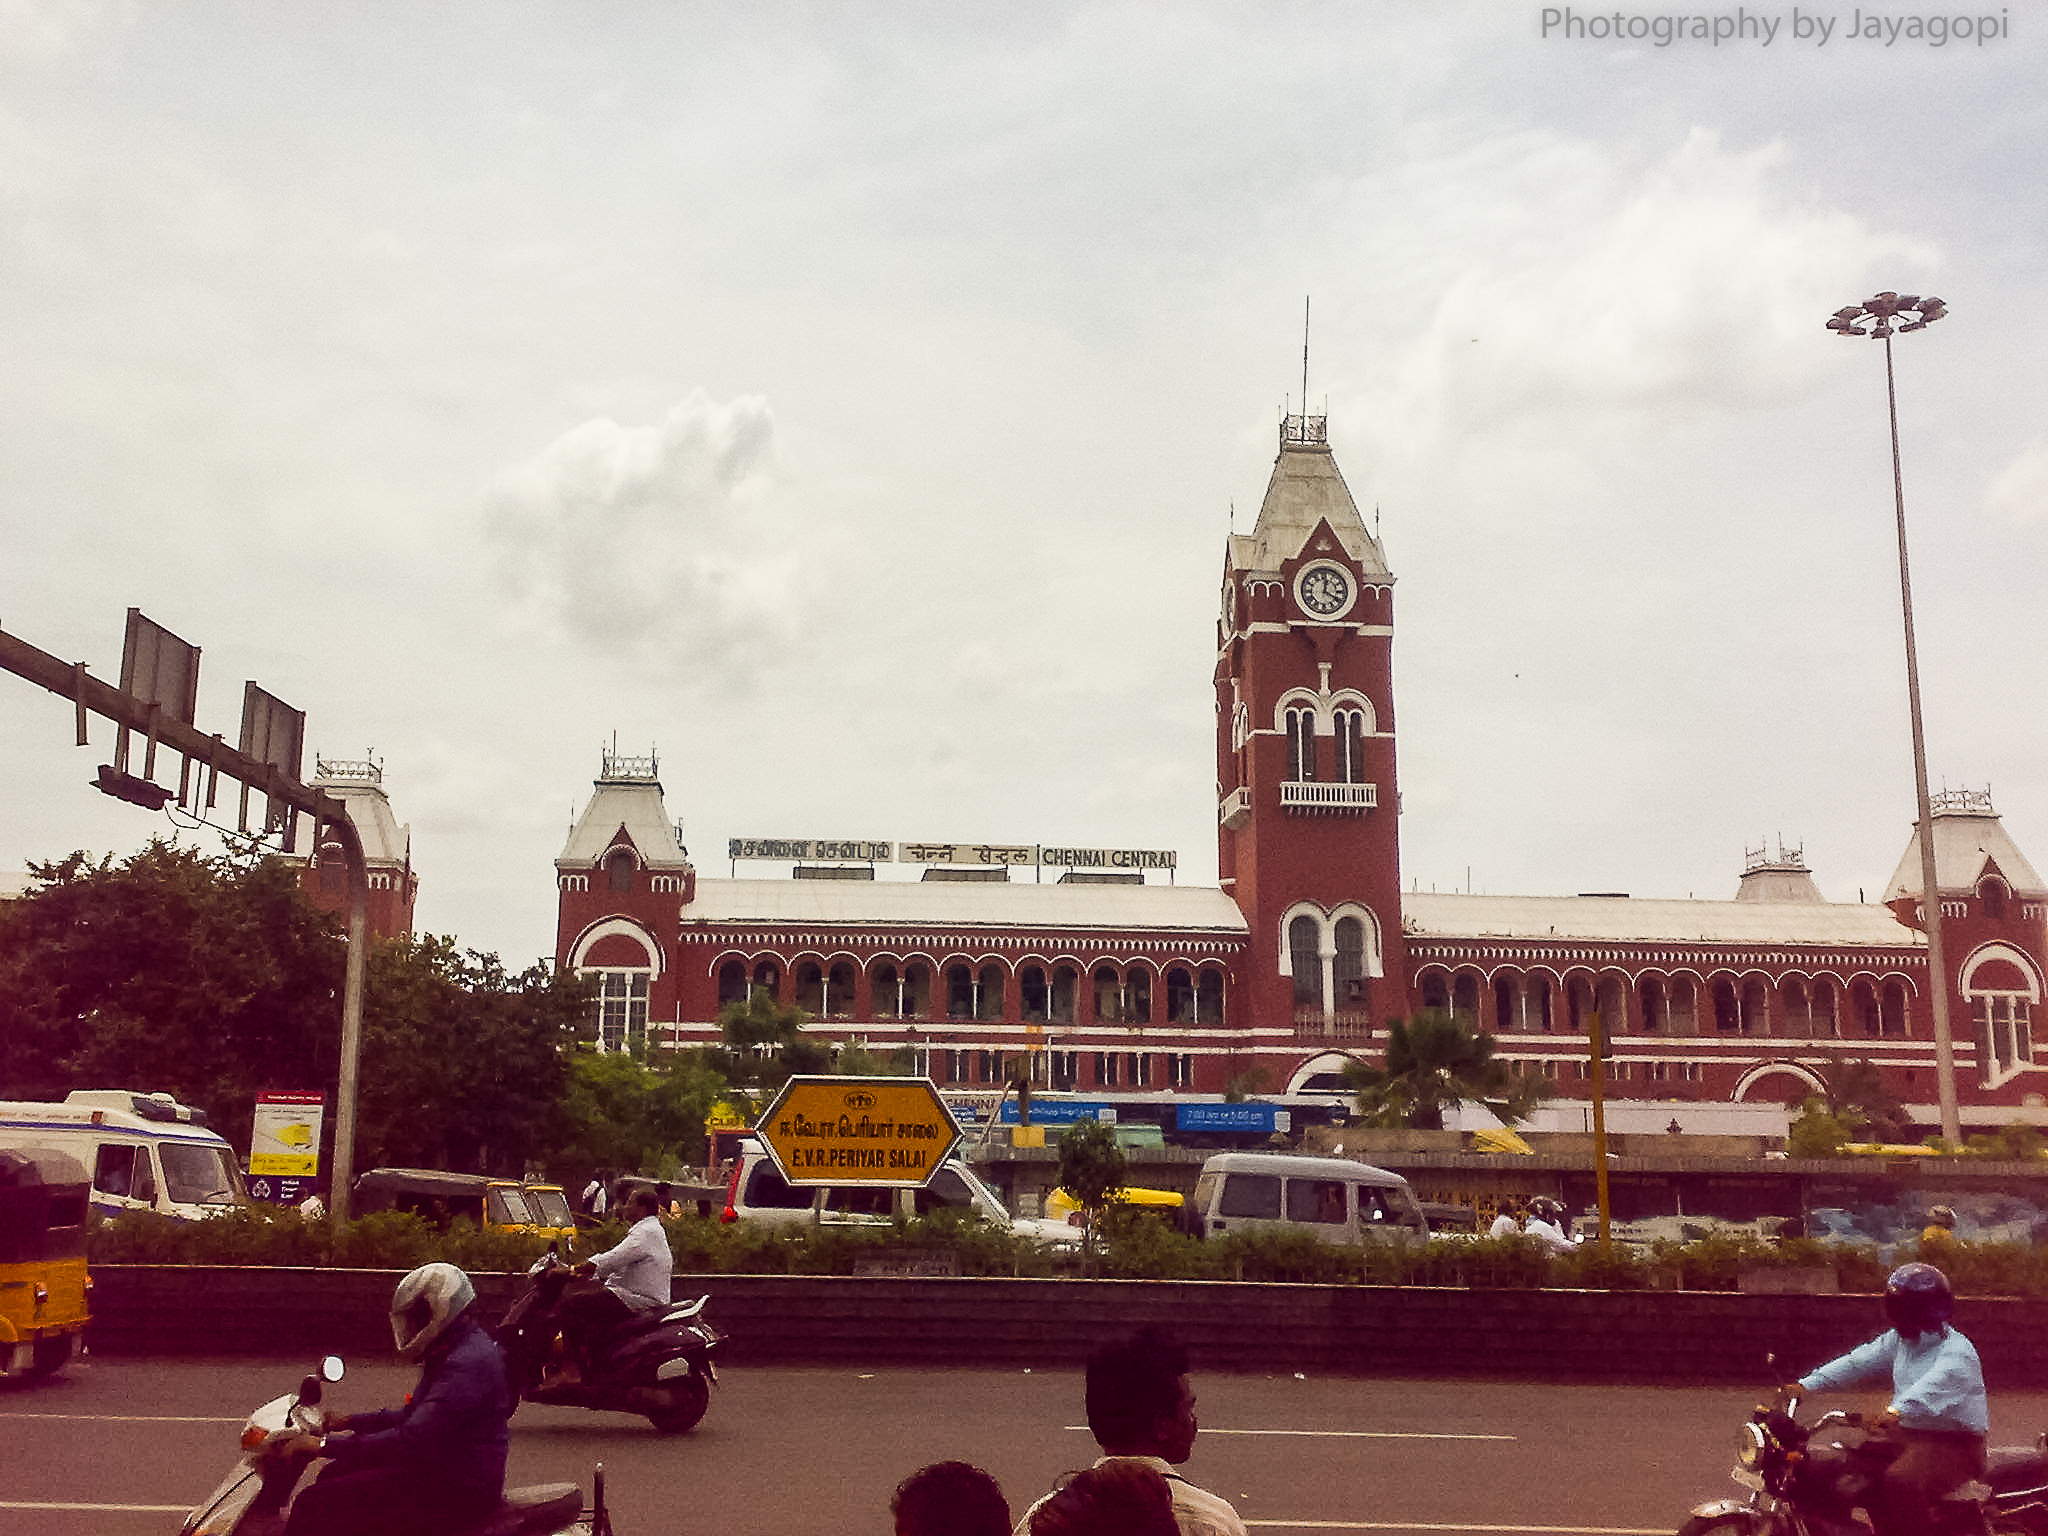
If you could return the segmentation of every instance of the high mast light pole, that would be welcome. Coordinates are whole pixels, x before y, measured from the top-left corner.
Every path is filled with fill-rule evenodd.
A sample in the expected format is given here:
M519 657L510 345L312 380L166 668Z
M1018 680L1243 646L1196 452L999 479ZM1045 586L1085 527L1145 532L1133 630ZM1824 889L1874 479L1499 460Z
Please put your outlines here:
M1961 1147L1961 1137L1930 791L1928 782L1911 592L1891 336L1922 330L1948 313L1941 299L1886 291L1860 304L1839 309L1825 324L1839 335L1881 339L1884 345L1904 641L1916 791L1922 887L1921 903L1927 939L1942 1139L1952 1147Z

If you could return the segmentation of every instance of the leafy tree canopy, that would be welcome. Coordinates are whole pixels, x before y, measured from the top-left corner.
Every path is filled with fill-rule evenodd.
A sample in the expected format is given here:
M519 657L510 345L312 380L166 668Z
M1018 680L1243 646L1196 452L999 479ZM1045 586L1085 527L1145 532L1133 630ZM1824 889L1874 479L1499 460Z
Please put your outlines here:
M1508 1125L1526 1119L1549 1092L1541 1080L1515 1073L1495 1057L1495 1037L1472 1027L1455 1014L1431 1010L1406 1021L1392 1020L1383 1067L1353 1063L1344 1072L1357 1093L1360 1113L1369 1124L1441 1130L1446 1109L1466 1099L1481 1103Z
M1834 1058L1819 1070L1823 1088L1820 1097L1825 1113L1843 1122L1850 1133L1845 1139L1899 1144L1919 1140L1920 1133L1876 1066L1870 1060ZM1789 1107L1801 1108L1809 1092L1803 1088L1787 1100Z
M239 1150L248 1148L255 1095L262 1090L335 1091L346 946L333 919L302 899L296 867L266 854L208 854L159 839L123 861L75 853L57 863L31 866L32 890L0 909L0 1097L55 1099L79 1087L164 1091L207 1111L214 1127ZM557 1115L567 1083L567 1048L591 1026L587 986L540 963L510 976L495 956L460 951L452 938L387 940L369 954L359 1078L356 1166L417 1165L516 1173L559 1134Z
M208 1111L213 1124L232 1143L247 1148L256 1088L315 1090L330 1086L338 1066L338 1023L345 951L332 920L302 901L295 870L272 858L220 855L157 840L122 862L77 852L55 863L31 864L32 889L19 900L0 906L0 1096L41 1100L84 1087L164 1091Z
M754 988L746 1001L732 1001L721 1009L719 1020L724 1045L708 1049L706 1061L756 1113L790 1076L827 1073L833 1069L830 1044L803 1031L810 1016L797 1007L777 1002L764 988Z
M659 1178L670 1176L679 1164L703 1162L706 1120L728 1085L704 1050L659 1055L651 1065L621 1052L601 1053L583 1048L573 1055L564 1109L565 1135L551 1169L567 1186L578 1187L594 1173L637 1173Z

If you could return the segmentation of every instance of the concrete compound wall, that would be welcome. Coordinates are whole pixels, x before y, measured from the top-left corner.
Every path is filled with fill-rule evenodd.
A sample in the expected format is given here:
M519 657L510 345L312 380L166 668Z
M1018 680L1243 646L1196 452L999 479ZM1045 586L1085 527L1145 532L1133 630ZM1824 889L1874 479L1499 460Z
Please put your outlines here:
M729 1339L720 1356L725 1364L1075 1368L1097 1341L1150 1322L1169 1325L1187 1341L1198 1370L1592 1381L1666 1385L1758 1385L1807 1368L1880 1330L1875 1297L1704 1292L1615 1292L1078 1280L882 1279L685 1275L676 1279L677 1296L710 1295L708 1314ZM386 1310L397 1272L367 1271L97 1266L92 1348L107 1355L380 1355L392 1349ZM1991 1389L2048 1389L2048 1302L1965 1298L1957 1320L1979 1347ZM477 1276L485 1313L494 1320L517 1289L516 1276Z

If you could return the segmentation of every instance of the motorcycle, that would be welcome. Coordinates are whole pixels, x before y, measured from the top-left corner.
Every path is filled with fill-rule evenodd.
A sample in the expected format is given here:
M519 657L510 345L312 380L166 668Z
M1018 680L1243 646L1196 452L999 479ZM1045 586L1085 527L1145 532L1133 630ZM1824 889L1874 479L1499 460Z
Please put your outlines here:
M557 1384L544 1379L557 1354L557 1306L573 1272L551 1249L529 1272L528 1284L508 1308L495 1333L505 1352L514 1393L524 1401L644 1414L661 1433L684 1433L701 1421L717 1378L712 1355L723 1336L703 1316L709 1296L631 1314L588 1342L591 1363L581 1382Z
M1798 1399L1782 1407L1757 1407L1738 1435L1732 1479L1750 1490L1750 1498L1707 1501L1695 1507L1678 1536L1869 1536L1870 1526L1857 1516L1898 1450L1895 1442L1864 1436L1862 1416L1835 1409L1807 1426L1797 1420ZM1937 1506L1934 1536L2048 1536L2048 1434L2035 1446L1989 1449L1985 1479L1962 1484Z
M275 1536L284 1529L288 1499L313 1458L277 1449L293 1436L322 1434L325 1416L320 1409L324 1385L340 1381L346 1368L338 1356L328 1355L316 1373L305 1375L295 1393L283 1395L259 1406L247 1418L240 1440L242 1455L210 1495L191 1510L181 1527L181 1536ZM572 1482L506 1489L499 1510L488 1521L461 1536L612 1536L613 1530L605 1505L603 1466L595 1474L593 1507L585 1509L580 1488Z

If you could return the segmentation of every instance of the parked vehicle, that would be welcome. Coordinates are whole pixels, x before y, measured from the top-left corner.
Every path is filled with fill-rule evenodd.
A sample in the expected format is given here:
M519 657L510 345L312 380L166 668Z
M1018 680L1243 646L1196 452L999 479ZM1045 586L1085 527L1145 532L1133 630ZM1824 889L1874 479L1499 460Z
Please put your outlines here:
M1353 1245L1390 1238L1421 1240L1430 1230L1421 1206L1406 1180L1398 1174L1349 1159L1301 1154L1221 1153L1206 1159L1186 1214L1185 1227L1193 1236L1206 1237L1238 1230L1301 1230L1331 1245Z
M1870 1526L1856 1515L1897 1450L1897 1442L1865 1438L1860 1415L1834 1410L1807 1426L1798 1422L1796 1400L1784 1408L1757 1407L1738 1434L1732 1480L1750 1490L1748 1498L1706 1501L1696 1506L1678 1536L1869 1536ZM1986 1480L1965 1484L1940 1505L1934 1536L2039 1536L2048 1530L2048 1450L2035 1446L1989 1450Z
M542 1377L556 1353L558 1332L557 1307L572 1272L551 1249L530 1272L527 1286L508 1308L495 1333L506 1354L513 1391L523 1401L643 1414L663 1433L681 1433L694 1427L705 1414L717 1373L712 1357L722 1337L703 1315L709 1296L632 1314L589 1342L590 1365L579 1383L566 1386L542 1386Z
M44 1148L20 1150L0 1149L0 1376L47 1377L62 1368L90 1320L91 1283L85 1253L89 1183L84 1167L67 1154Z
M0 1147L19 1149L47 1148L67 1154L89 1173L91 1209L106 1218L140 1210L186 1219L202 1217L248 1200L235 1154L224 1139L208 1129L205 1111L181 1104L168 1094L107 1090L73 1090L62 1103L0 1102Z
M291 1436L323 1433L324 1415L320 1407L325 1385L340 1381L345 1373L343 1360L330 1354L317 1371L304 1377L297 1390L260 1405L247 1418L240 1439L241 1456L213 1491L189 1513L181 1527L181 1536L273 1536L283 1528L285 1508L311 1458L278 1453L275 1445ZM570 1482L507 1489L498 1514L471 1536L542 1536L611 1536L612 1528L604 1503L602 1465L596 1472L593 1507L585 1511L580 1487Z
M1060 1219L1013 1217L998 1195L957 1158L947 1160L924 1187L909 1189L872 1185L791 1186L758 1139L743 1141L733 1167L721 1220L783 1225L885 1226L942 1210L955 1210L1005 1228L1028 1240L1059 1249L1077 1248L1080 1234Z
M444 1231L457 1219L465 1219L482 1228L533 1234L564 1243L573 1239L577 1226L566 1195L558 1185L526 1184L511 1179L427 1169L379 1168L361 1174L352 1185L352 1210L359 1215L388 1210L408 1211Z
M1111 1192L1108 1203L1153 1214L1170 1223L1177 1222L1186 1198L1178 1192L1127 1186ZM1072 1226L1082 1226L1085 1218L1079 1201L1063 1187L1056 1187L1046 1196L1044 1207L1046 1218L1063 1221Z

